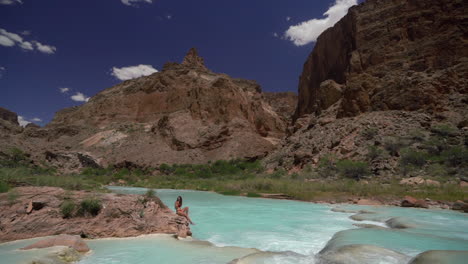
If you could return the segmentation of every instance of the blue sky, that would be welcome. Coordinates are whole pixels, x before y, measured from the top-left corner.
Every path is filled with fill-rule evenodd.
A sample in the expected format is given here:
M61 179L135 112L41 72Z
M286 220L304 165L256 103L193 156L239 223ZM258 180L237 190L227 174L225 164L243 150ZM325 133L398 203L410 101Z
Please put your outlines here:
M0 106L16 112L25 119L43 125L52 119L55 112L64 108L85 103L86 98L118 83L123 79L144 75L161 69L166 61L180 62L189 48L196 47L210 69L236 77L257 80L265 91L297 91L298 79L304 63L314 44L314 39L323 29L337 21L356 0L241 0L231 1L209 0L53 0L0 0Z

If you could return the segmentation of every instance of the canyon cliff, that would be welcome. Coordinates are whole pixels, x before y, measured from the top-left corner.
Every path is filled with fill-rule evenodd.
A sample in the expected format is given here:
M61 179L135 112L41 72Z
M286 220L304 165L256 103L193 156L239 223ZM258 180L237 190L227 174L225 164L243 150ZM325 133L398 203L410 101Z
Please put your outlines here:
M300 169L307 165L318 166L320 159L328 156L337 159L366 159L370 148L382 149L392 141L411 141L412 135L418 134L422 138L434 138L438 126L450 128L452 138L447 140L447 145L463 145L466 140L468 121L468 46L467 42L468 8L466 1L440 0L398 0L392 1L368 0L349 9L348 14L332 27L321 34L305 63L298 87L298 104L293 117L293 134L282 142L280 147L266 158L265 163L270 168ZM370 161L372 169L376 174L386 170L391 172L399 159L395 156ZM400 145L412 146L407 142Z

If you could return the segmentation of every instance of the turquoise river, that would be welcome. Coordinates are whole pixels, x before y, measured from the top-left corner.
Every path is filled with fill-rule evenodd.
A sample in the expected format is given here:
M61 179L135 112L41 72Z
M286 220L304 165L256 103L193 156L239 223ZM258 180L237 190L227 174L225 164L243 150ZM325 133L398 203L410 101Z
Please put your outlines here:
M192 239L178 240L169 235L151 235L134 238L87 240L92 252L86 255L78 264L139 264L168 263L172 264L195 263L307 263L311 264L368 263L468 263L468 214L445 210L433 210L382 206L378 207L349 205L327 205L295 201L226 196L210 192L175 190L157 190L157 194L171 209L176 198L180 194L184 199L184 206L189 206L192 220L197 224L190 227L194 235ZM49 253L51 249L20 251L18 249L38 239L31 239L0 244L0 263L29 263L36 257ZM142 194L147 190L142 188L111 187L113 191L123 193ZM417 260L415 257L426 251Z

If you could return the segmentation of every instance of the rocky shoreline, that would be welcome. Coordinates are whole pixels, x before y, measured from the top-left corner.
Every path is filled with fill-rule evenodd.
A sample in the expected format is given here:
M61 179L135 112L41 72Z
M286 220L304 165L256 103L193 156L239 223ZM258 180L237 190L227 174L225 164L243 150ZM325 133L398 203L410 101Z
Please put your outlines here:
M185 218L177 215L163 204L156 196L148 197L140 195L127 195L111 193L100 193L84 191L67 191L61 188L49 187L18 187L8 193L0 194L0 243L16 240L64 234L71 235L78 235L84 238L132 237L141 235L160 233L176 235L180 237L191 236L189 224Z
M427 199L418 199L411 196L406 196L401 199L377 198L379 197L365 198L350 196L345 198L341 197L338 199L334 198L320 199L305 202L334 205L337 204L353 204L357 205L380 206L412 207L416 208L435 209L453 210L468 213L468 202L459 200L454 202ZM278 199L298 201L302 201L281 193L272 194L266 193L260 193L260 198L273 199ZM242 193L241 196L247 196L247 193Z

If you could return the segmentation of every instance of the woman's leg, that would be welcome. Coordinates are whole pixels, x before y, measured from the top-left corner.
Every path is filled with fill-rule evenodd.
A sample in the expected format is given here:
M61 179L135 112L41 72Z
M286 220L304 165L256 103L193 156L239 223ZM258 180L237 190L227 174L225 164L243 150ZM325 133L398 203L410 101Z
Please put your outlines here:
M189 211L189 207L185 207L184 209L183 207L183 211L188 215Z
M187 213L186 215L186 213L182 211L178 211L177 214L184 217L188 220L190 224L194 225L194 224L188 215Z

